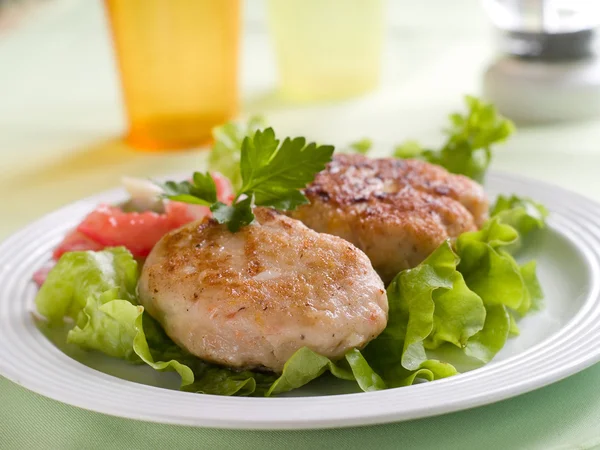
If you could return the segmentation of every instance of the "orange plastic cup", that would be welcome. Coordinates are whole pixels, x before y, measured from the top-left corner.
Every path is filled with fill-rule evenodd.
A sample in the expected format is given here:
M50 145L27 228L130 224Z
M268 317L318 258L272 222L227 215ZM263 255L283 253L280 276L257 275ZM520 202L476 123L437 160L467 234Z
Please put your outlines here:
M126 141L136 148L152 150L174 149L198 146L211 142L211 128L228 120L237 113L238 99L237 83L240 16L239 0L105 0L119 68L125 107L129 123Z

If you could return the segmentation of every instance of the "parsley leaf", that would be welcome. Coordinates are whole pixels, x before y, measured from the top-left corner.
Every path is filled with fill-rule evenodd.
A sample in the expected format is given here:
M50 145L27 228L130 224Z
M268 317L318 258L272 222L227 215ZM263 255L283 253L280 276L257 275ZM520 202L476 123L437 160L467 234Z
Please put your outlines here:
M270 206L285 210L293 209L299 205L307 203L307 198L299 191L313 180L316 173L324 169L326 164L330 161L334 150L333 146L324 145L320 146L314 143L307 144L304 138L286 138L280 146L280 141L276 139L272 127L262 131L257 131L253 138L246 137L242 145L241 164L242 184L241 193L247 194L254 193L256 205L263 206Z
M228 228L231 232L237 232L240 228L253 222L254 216L252 209L254 198L250 196L231 205L227 205L220 202L217 202L211 206L211 209L213 216L218 222L227 224Z
M193 172L193 182L187 181L180 182L168 181L159 185L164 191L164 196L171 200L207 206L211 205L217 201L216 185L210 173Z
M395 149L394 156L401 158L418 158L444 167L452 173L463 174L481 182L490 163L492 157L491 146L507 139L514 131L513 123L499 114L493 105L471 96L465 98L468 109L466 114L453 113L449 117L451 125L446 131L447 139L441 150L423 149L419 144L413 141L406 142Z
M195 171L192 181L177 182L169 181L161 185L164 191L164 196L172 200L209 206L215 219L220 223L227 224L229 230L235 232L254 221L254 215L252 210L254 206L267 206L282 210L290 210L308 202L301 190L314 179L315 174L321 171L330 160L334 151L333 146L312 144L307 144L305 139L301 137L292 139L288 138L281 142L276 138L272 127L262 131L257 130L252 137L247 136L242 140L239 161L240 187L231 206L217 201L216 189L214 181L208 172L204 174Z

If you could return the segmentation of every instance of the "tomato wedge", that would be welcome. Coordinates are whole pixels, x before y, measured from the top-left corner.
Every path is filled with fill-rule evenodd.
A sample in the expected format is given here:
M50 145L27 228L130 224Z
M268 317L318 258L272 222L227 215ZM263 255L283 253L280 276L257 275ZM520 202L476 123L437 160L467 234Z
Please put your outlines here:
M124 246L130 250L134 257L145 258L154 246L163 235L172 230L180 227L196 218L191 215L187 205L177 202L168 202L164 214L159 214L151 211L141 212L124 212L118 207L106 205L100 205L96 210L89 214L77 228L77 231L105 247Z
M84 234L74 229L68 233L60 244L55 249L52 256L54 260L59 260L63 253L74 251L80 251L91 250L96 251L101 250L105 247L103 245L93 240Z
M58 260L62 254L71 251L94 250L101 250L106 247L117 246L124 246L130 250L135 257L142 258L146 257L154 246L163 235L172 230L210 214L208 207L177 202L165 202L165 212L160 214L151 211L141 212L124 212L118 206L100 205L82 221L78 227L70 232L53 252L53 259ZM218 199L222 202L229 204L233 199L234 194L229 180L218 172L211 173L215 182Z

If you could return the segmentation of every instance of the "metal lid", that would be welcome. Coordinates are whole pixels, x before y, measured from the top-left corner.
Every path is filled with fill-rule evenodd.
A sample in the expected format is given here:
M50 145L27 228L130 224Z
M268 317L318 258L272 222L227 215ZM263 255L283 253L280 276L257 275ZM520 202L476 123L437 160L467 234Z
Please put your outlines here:
M582 59L594 56L597 51L597 33L595 29L585 29L583 30L555 33L526 31L502 30L500 37L500 50L504 53L522 58L544 61L564 61Z

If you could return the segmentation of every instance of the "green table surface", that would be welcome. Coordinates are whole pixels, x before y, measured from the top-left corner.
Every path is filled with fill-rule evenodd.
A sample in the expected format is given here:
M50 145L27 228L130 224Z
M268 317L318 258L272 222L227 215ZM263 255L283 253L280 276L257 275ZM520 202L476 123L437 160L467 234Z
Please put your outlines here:
M0 27L0 187L0 239L7 236L28 222L64 204L117 185L122 175L151 176L192 169L203 156L194 151L151 154L133 151L119 141L124 125L114 66L100 2L84 0L52 0L12 29ZM311 431L243 431L194 428L156 424L111 417L65 405L30 392L0 377L0 449L225 448L354 448L521 449L592 448L600 445L600 365L596 365L559 383L496 404L434 418L377 426ZM332 104L294 106L280 101L274 91L276 72L264 21L264 5L258 0L247 0L245 12L241 79L244 114L263 113L280 134L303 134L311 138L340 145L365 136L373 137L380 153L408 137L435 144L447 113L460 107L463 93L479 93L481 73L494 54L488 23L476 1L425 0L421 2L390 2L384 71L381 88L365 97ZM494 168L548 181L600 200L600 149L600 120L523 129L495 155Z

